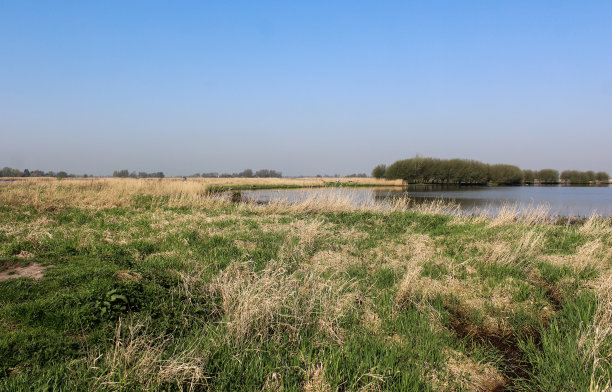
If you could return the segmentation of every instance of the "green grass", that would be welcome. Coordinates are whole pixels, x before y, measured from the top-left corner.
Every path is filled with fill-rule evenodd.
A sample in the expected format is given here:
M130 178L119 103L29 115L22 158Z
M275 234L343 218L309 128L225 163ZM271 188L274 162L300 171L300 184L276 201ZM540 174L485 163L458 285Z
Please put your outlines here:
M608 379L612 373L608 363L593 370L577 338L584 329L592 328L599 301L590 283L608 272L609 256L599 256L599 262L585 267L552 264L547 256L569 257L594 238L610 245L610 234L581 234L577 226L549 225L525 228L520 222L493 227L483 220L406 212L270 212L264 208L227 205L213 208L171 207L166 199L139 195L130 207L37 209L27 205L0 209L0 271L36 263L47 266L42 279L19 278L0 281L0 390L188 390L193 381L195 390L301 390L316 381L313 369L321 368L320 381L330 390L378 389L396 391L473 390L476 371L497 372L505 381L505 388L523 390L587 390L592 377ZM245 306L262 306L270 292L286 301L261 323L250 325L244 339L230 329L239 320L220 290L222 272L237 265L247 270L242 286L259 299L243 298ZM322 297L312 299L298 290L295 298L283 299L286 277L316 288ZM435 294L425 295L426 288L406 292L405 276L418 267L417 280L439 282ZM493 260L487 244L504 243L519 254L508 263ZM537 250L519 249L518 240L533 229L543 234ZM524 364L518 372L504 348L493 344L502 335ZM283 265L283 276L273 275L270 266ZM609 355L610 344L603 345L602 357ZM459 370L449 365L463 360Z

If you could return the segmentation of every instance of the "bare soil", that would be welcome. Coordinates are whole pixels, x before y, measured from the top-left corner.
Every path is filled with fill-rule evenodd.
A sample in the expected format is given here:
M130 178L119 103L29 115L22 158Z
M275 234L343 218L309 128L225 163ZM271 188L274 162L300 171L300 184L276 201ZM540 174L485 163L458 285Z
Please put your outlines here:
M43 266L40 264L33 262L25 266L20 263L12 263L8 265L6 264L3 265L0 274L0 281L11 279L15 279L23 277L30 278L37 280L42 278L44 270L51 266Z

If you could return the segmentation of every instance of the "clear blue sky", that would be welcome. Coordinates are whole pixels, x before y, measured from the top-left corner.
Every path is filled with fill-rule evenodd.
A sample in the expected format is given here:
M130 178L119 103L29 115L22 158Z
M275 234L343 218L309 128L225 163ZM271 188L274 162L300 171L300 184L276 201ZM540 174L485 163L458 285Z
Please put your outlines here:
M443 158L464 157L491 163L512 163L524 168L612 170L612 1L366 1L234 2L76 1L0 1L0 166L104 175L123 168L139 171L163 171L168 175L213 171L226 172L265 168L280 170L286 175L370 172L373 166L418 154Z

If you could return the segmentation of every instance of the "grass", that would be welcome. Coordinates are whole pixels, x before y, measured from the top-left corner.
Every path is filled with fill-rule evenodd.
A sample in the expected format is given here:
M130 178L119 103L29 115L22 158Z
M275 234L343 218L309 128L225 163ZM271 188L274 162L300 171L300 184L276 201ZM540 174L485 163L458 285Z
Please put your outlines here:
M384 208L374 205L357 206L342 196L320 196L293 204L278 202L262 205L221 200L205 190L208 185L193 180L32 180L0 186L0 274L39 265L43 278L17 277L0 282L0 390L126 390L218 390L359 391L374 390L421 391L606 391L612 384L612 221L596 217L570 224L547 218L541 211L521 212L506 210L496 218L441 214L455 208L438 204L414 206L402 200Z

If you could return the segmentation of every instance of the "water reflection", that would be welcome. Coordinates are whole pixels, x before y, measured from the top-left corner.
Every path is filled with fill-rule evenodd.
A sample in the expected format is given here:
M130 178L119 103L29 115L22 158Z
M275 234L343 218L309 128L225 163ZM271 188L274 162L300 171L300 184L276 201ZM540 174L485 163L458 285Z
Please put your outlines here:
M389 203L400 197L407 197L417 203L429 202L439 200L456 202L465 213L480 213L485 211L495 216L503 206L515 206L519 209L532 209L544 205L548 207L551 215L582 217L588 216L595 212L604 216L612 216L612 187L606 186L586 186L582 187L566 186L540 186L494 187L459 186L442 185L417 185L400 188L396 187L388 188L335 188L313 189L259 190L243 192L245 197L258 201L283 200L290 202L298 202L306 199L316 194L330 194L341 193L348 196L357 203Z

